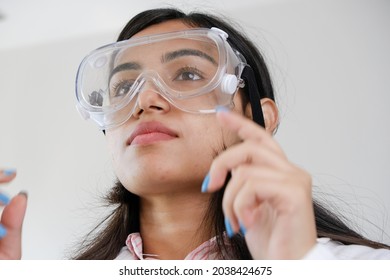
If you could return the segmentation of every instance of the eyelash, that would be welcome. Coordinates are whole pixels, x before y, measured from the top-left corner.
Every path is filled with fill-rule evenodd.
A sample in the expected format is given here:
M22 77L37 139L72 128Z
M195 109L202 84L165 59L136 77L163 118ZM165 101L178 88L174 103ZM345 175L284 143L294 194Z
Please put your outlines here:
M123 85L124 85L131 83L130 87L129 88L131 87L134 82L135 81L125 80L120 80L116 82L112 85L112 91L114 95L111 96L113 97L117 97L121 95L117 94L118 88L119 88Z
M178 70L174 75L174 81L178 77L184 73L189 72L193 73L198 76L202 79L204 78L203 76L204 74L198 69L195 67L187 66ZM111 92L113 93L112 97L116 97L121 95L119 94L118 93L118 89L120 89L120 87L127 84L131 84L130 87L134 82L134 81L122 79L117 81L111 86ZM186 81L188 80L184 80L182 81Z
M195 67L187 66L182 68L177 71L176 70L175 76L174 74L175 79L182 74L186 72L192 72L199 76L202 80L204 78L203 75L202 71L201 71Z

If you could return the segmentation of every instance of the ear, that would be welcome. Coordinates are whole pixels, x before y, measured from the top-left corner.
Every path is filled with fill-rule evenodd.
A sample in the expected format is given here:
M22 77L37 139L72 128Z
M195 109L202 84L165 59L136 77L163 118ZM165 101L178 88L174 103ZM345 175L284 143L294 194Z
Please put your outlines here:
M265 123L265 127L266 131L272 134L275 132L279 124L279 114L278 109L275 102L272 99L268 98L262 98L260 101ZM251 105L252 104L248 103L245 110L245 115L251 118L252 118Z

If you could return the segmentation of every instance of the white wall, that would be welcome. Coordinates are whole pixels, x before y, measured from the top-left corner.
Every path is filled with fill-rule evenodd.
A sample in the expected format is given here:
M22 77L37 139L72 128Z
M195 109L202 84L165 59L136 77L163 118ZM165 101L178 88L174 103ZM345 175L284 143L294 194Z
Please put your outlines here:
M390 119L390 36L388 30L390 23L390 2L385 0L303 1L235 1L218 1L212 4L202 1L181 2L180 7L196 7L227 14L241 24L263 49L275 79L275 86L282 114L281 125L276 137L292 160L312 173L316 186L315 195L330 199L340 207L342 212L364 229L370 238L390 243L390 189L390 127L387 123ZM61 37L56 34L53 39L3 45L0 37L0 167L17 167L18 176L11 186L2 186L0 190L12 195L24 189L29 193L29 204L24 227L23 246L25 259L64 259L74 244L107 210L99 206L100 197L114 179L104 137L92 123L84 122L75 110L74 78L79 63L85 54L96 47L114 40L122 25L143 5L131 10L128 3L128 13L123 12L117 15L124 21L100 32L93 31ZM92 9L76 18L68 17L68 21L75 20L93 26L99 19ZM114 18L112 9L107 9L107 18ZM56 24L54 17L52 24L46 23L47 29ZM371 225L377 224L384 232ZM157 1L152 1L151 7L155 7ZM15 38L24 34L14 34Z

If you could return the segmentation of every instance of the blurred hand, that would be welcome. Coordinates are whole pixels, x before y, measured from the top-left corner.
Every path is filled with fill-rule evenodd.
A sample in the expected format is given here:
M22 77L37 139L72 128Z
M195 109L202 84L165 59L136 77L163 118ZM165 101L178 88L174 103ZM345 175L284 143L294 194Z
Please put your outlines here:
M21 259L21 249L22 227L27 205L27 195L24 193L20 193L10 200L5 195L0 192L0 206L4 207L0 222L0 260L9 259L7 260L17 259ZM0 183L7 183L13 180L16 176L16 172L12 170L0 170Z

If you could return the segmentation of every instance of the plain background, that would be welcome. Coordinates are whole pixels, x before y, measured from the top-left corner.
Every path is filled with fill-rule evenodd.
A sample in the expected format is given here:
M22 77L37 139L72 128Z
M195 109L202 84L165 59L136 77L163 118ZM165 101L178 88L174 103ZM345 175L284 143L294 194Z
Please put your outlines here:
M329 200L333 209L338 211L353 221L357 228L373 239L390 243L390 127L388 123L390 119L390 0L358 0L228 1L140 1L90 0L86 1L0 0L0 167L17 168L18 176L10 186L0 186L1 191L11 196L23 190L28 192L29 202L23 233L23 259L66 259L76 244L109 210L102 205L101 196L110 188L115 177L103 134L90 122L83 121L75 107L74 79L79 63L89 51L115 40L121 29L132 16L145 9L172 5L187 11L196 9L224 15L235 20L257 44L264 54L272 74L281 114L281 123L276 138L291 160L311 173L315 183L314 196L322 200Z

